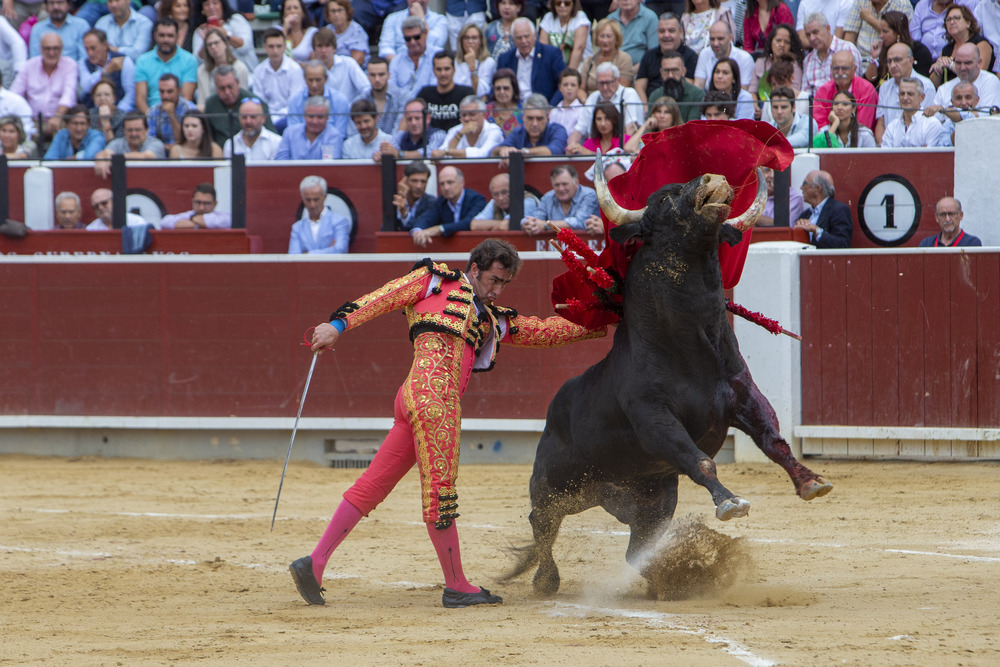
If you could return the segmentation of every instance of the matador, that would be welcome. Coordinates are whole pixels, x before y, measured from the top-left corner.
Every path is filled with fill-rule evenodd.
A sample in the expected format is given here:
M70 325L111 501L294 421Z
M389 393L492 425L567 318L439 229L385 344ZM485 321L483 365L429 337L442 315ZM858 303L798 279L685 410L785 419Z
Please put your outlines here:
M334 311L330 322L316 326L312 337L313 351L332 346L342 332L356 327L384 313L404 309L414 352L410 370L394 401L394 424L367 469L347 491L313 553L295 561L289 566L298 591L309 604L324 605L322 577L329 558L358 522L386 498L401 478L416 464L419 472L423 518L446 580L442 602L448 608L502 603L502 598L470 583L463 574L456 523L458 512L457 474L461 429L461 400L473 372L491 370L501 342L525 347L546 348L606 335L605 329L588 329L557 316L542 319L523 315L494 303L519 270L521 261L515 248L502 240L488 239L473 249L464 273L427 259L417 264L410 273Z

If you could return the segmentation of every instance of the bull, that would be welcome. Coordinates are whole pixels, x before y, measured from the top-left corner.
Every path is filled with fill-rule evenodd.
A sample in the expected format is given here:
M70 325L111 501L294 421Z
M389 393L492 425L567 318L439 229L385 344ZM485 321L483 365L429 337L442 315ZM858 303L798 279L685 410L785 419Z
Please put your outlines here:
M617 243L643 242L630 263L624 280L622 314L608 355L581 375L567 381L552 400L537 450L530 486L533 545L521 551L519 562L506 577L513 577L539 564L533 582L536 593L549 596L558 590L561 579L551 551L563 518L599 505L631 530L625 560L636 569L667 529L676 507L679 472L710 491L718 520L747 516L751 504L725 487L718 479L714 457L723 446L730 425L748 434L769 458L786 469L800 498L808 500L827 494L833 486L798 462L779 432L775 411L753 381L729 323L718 256L720 242L735 245L761 214L766 198L766 187L759 171L757 195L749 210L728 220L734 193L724 177L708 173L685 184L666 184L649 197L643 210L626 210L611 197L598 154L595 183L604 216L610 221L609 237Z

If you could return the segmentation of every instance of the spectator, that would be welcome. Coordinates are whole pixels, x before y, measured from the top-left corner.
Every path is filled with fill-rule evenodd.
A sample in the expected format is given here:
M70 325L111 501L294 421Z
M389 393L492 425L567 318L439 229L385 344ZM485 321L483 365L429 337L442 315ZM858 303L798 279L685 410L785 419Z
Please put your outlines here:
M245 99L256 99L251 91L240 87L234 69L229 66L223 65L216 68L213 74L215 82L216 94L208 98L204 110L212 130L212 138L215 143L221 146L240 130L237 117L240 102ZM275 128L269 117L269 110L266 102L260 101L265 117L265 127L273 132Z
M827 121L831 108L831 103L834 93L838 91L849 90L857 100L859 122L871 129L875 128L876 107L879 101L877 93L871 83L857 75L856 65L851 54L846 51L832 54L830 69L833 79L816 89L813 110L813 118L818 125Z
M488 97L492 91L491 84L492 78L497 66L495 59L490 56L486 46L485 38L481 29L476 25L471 23L464 26L459 33L455 67L455 83L471 87L479 97Z
M908 27L912 40L923 43L929 50L931 57L935 60L939 58L946 43L947 17L948 10L951 5L951 0L919 0L914 4L913 11ZM973 6L978 3L974 1Z
M768 198L762 214L755 225L759 226L773 227L778 225L774 215L774 171L766 166L760 168L764 175L768 193ZM794 226L794 222L800 218L804 205L803 195L800 190L789 186L789 197L788 226Z
M514 21L523 14L524 0L499 0L496 4L498 18L487 25L484 31L487 43L487 48L494 59L499 60L500 56L514 48L512 30Z
M896 43L902 43L909 46L914 56L914 69L922 75L928 75L933 62L930 52L928 48L910 36L908 18L901 12L894 11L885 13L879 23L879 33L880 37L872 46L871 57L866 59L866 69L859 72L877 87L889 76L888 72L887 55L888 49Z
M304 209L302 218L292 225L288 254L320 253L325 254L340 254L349 252L350 238L352 223L346 218L334 212L325 205L328 189L327 182L319 176L307 176L300 182L300 192Z
M426 36L425 48L433 54L445 48L448 42L448 20L442 15L427 8L429 0L407 0L407 8L388 15L383 23L379 45L379 55L390 62L397 56L408 52L412 55L405 33L407 20L420 19L426 28L421 32Z
M285 52L293 59L301 64L311 59L314 46L313 41L317 28L309 12L304 8L302 0L284 0L281 6L281 29L285 42Z
M291 99L289 103L288 126L303 124L304 113L306 102L310 97L318 96L323 97L327 100L330 112L329 123L342 137L346 137L348 133L349 111L349 103L343 95L328 84L328 72L324 64L318 60L311 60L304 67L305 88L300 88Z
M957 49L967 43L975 44L980 53L980 68L989 71L993 69L996 59L993 45L985 37L973 13L969 8L959 4L949 4L945 11L946 18L944 20L945 40L940 56L931 67L929 76L936 86L958 77L953 68L953 57Z
M736 62L740 71L740 81L745 83L742 87L747 90L753 73L754 63L752 56L734 45L729 23L725 21L718 21L709 29L710 45L701 51L699 55L694 82L695 86L702 87L708 92L711 81L711 75L716 62L723 59L730 58Z
M393 198L393 204L396 208L395 224L392 229L384 229L381 231L403 231L412 232L416 229L415 222L423 215L432 209L435 204L434 198L426 193L426 187L432 171L424 162L417 160L407 164L404 168L403 177L397 187L397 192Z
M736 34L736 26L731 13L729 9L720 7L720 0L685 0L685 11L681 18L681 22L684 29L684 42L693 50L699 54L710 45L709 34L711 26L720 21L726 22L729 26L730 35Z
M0 118L0 142L4 154L7 159L24 159L30 157L34 144L27 144L27 136L19 117L7 115Z
M6 17L0 15L0 70L7 80L13 80L14 74L21 69L28 57L28 48L25 40L16 29L12 27Z
M283 130L288 123L287 114L290 101L305 85L303 70L295 60L285 54L284 36L279 29L269 28L263 34L264 49L267 56L255 69L252 76L252 89L255 95L268 104L274 124L278 130Z
M625 108L625 134L634 134L644 121L644 106L634 89L624 87L619 84L619 72L612 63L603 63L598 68L598 91L589 95L579 118L577 125L570 137L567 150L572 153L575 145L579 146L590 130L595 108L598 104L609 103L617 109Z
M497 57L497 70L505 68L514 70L519 85L521 101L534 92L540 93L547 99L552 99L558 87L559 75L564 68L561 52L555 47L538 42L533 22L526 18L522 17L514 21L512 31L515 48Z
M939 112L944 118L943 124L954 145L955 126L958 122L981 115L978 109L979 103L979 97L974 85L967 82L961 82L952 89L951 107L944 108Z
M492 177L489 184L491 199L479 214L474 217L470 225L471 231L510 231L510 195L509 174L501 173ZM532 215L537 208L537 202L534 197L524 197L524 216Z
M191 9L191 0L159 0L157 18L172 18L176 23L178 31L177 38L177 43L180 48L193 54L194 19Z
M886 53L886 60L888 64L887 72L890 77L878 88L878 96L879 104L876 110L876 124L874 130L874 135L876 142L880 143L883 135L888 124L902 115L898 98L898 84L901 79L907 77L912 77L921 81L924 87L925 96L922 103L924 107L932 103L936 92L933 83L927 78L913 72L914 59L910 47L900 41L890 46Z
M447 45L454 52L461 44L461 32L464 27L470 25L475 25L481 34L480 26L485 25L486 0L449 0L446 5L446 12L449 35ZM486 44L484 38L482 43Z
M678 52L668 52L661 61L660 70L660 77L663 82L661 86L651 92L649 99L650 103L655 103L664 96L677 101L680 107L681 115L680 123L698 119L700 115L700 103L705 95L705 90L688 82L684 75L683 59Z
M198 111L198 107L192 102L181 96L179 80L173 73L165 73L159 78L158 85L160 102L148 110L149 132L151 136L160 140L164 145L165 149L169 151L181 136L181 123L186 114Z
M0 116L12 115L17 117L21 120L23 128L29 138L36 134L36 129L32 119L33 111L28 102L20 95L5 87L3 78L0 76Z
M857 105L853 94L849 91L839 91L834 95L832 109L828 117L828 125L823 128L821 132L814 137L813 146L821 148L835 148L846 147L873 148L877 147L875 136L869 128L859 122L857 112Z
M871 53L873 44L880 39L878 28L879 22L887 12L896 11L904 13L908 20L912 17L913 7L909 0L855 0L848 12L844 27L844 41L854 43L860 53L867 54Z
M937 119L920 113L924 95L923 84L918 80L909 76L899 82L898 98L902 111L902 116L887 125L881 144L883 148L916 147L938 147L951 145L948 133Z
M82 221L82 208L79 196L73 192L65 191L59 193L55 198L55 228L60 230L81 229L86 228Z
M593 51L590 38L591 20L582 10L579 0L548 0L549 12L545 14L539 25L539 39L542 43L559 48L562 53L566 67L578 69L584 58L589 57Z
M808 38L805 31L805 25L808 21L808 17L814 13L822 13L825 17L833 35L841 39L844 37L844 24L854 0L845 0L845 2L832 2L828 0L799 0L795 9L796 17L795 27L800 41L803 45L808 44Z
M649 105L649 115L639 129L625 144L623 148L626 153L637 153L644 145L642 137L647 134L655 133L684 123L678 104L671 97L662 96Z
M210 127L207 119L196 110L185 115L181 122L181 130L180 139L170 150L170 157L184 159L222 157L222 149L212 141Z
M568 135L575 129L578 118L582 110L582 104L577 94L581 85L582 78L578 71L568 67L560 74L559 91L560 102L551 109L549 116L550 122L560 125L565 129Z
M853 223L850 208L845 204L836 200L833 180L828 172L816 170L808 173L801 186L804 201L810 208L795 223L795 227L803 229L809 234L811 244L822 249L850 247L853 231Z
M390 83L402 90L407 97L411 99L416 96L417 92L424 87L433 84L433 67L431 54L427 54L427 27L422 18L410 17L402 22L402 27L407 53L392 59L389 67Z
M417 229L411 233L415 244L420 247L425 247L437 236L448 237L458 231L469 231L472 219L487 205L484 196L465 187L464 174L455 166L446 166L438 170L438 188L439 196L431 208L417 219L414 225Z
M660 15L657 29L658 45L646 51L638 66L634 87L642 100L650 102L649 97L663 84L664 78L661 73L662 61L669 54L675 54L682 59L681 81L685 78L693 79L696 71L698 54L684 43L684 33L679 19L672 11Z
M453 57L449 52L441 51L433 55L433 69L437 83L433 86L426 86L419 91L417 97L426 101L428 110L431 116L431 127L446 131L459 124L459 105L464 98L476 93L471 87L454 83L455 70Z
M105 146L106 142L103 134L96 129L92 129L87 109L82 105L76 105L66 111L66 127L57 132L44 156L44 160L92 160Z
M602 101L597 106L592 116L592 122L588 134L588 138L580 145L573 144L567 147L567 153L572 155L595 154L599 148L604 155L615 149L621 149L631 136L626 134L623 141L621 133L621 117L617 109L614 105Z
M504 137L498 126L485 121L486 104L479 98L471 95L461 101L459 115L460 123L449 130L441 147L430 154L437 158L444 157L469 158L489 156L493 149L499 145Z
M382 154L389 154L399 158L415 159L429 157L430 153L440 148L444 143L446 132L431 126L431 117L424 100L417 98L406 105L403 116L404 130L400 130L395 133L389 145L384 144L380 147L379 155L373 156L379 162Z
M619 0L618 8L607 16L621 25L623 32L623 42L619 47L629 55L634 65L638 65L647 50L653 48L657 45L657 28L658 22L657 15L638 0Z
M981 28L983 36L990 44L994 53L1000 48L1000 5L997 0L981 0L974 8L973 13ZM992 69L992 73L1000 73L1000 62L994 57ZM990 59L982 58L984 62Z
M830 68L833 54L840 51L849 51L854 58L856 71L861 71L861 59L859 51L855 45L833 35L828 21L825 15L819 12L815 12L807 17L804 30L808 42L813 50L804 57L803 64L803 90L812 95L816 94L820 87L832 79Z
M111 171L111 156L122 153L127 159L166 159L166 152L162 142L154 137L149 136L146 116L142 112L134 111L127 114L124 123L124 137L115 139L107 143L106 147L95 156L95 173L100 177L105 179L109 178Z
M124 135L124 125L125 112L117 107L115 100L115 91L114 86L109 80L103 79L98 82L90 93L95 105L89 109L90 123L91 127L100 131L107 142Z
M90 92L101 79L108 79L112 84L117 106L125 112L133 110L135 106L135 64L132 58L122 53L110 49L105 35L102 30L90 29L83 35L83 45L87 56L78 60L78 73L81 95L79 101L89 107L94 105Z
M167 215L161 219L160 226L164 229L227 229L232 227L231 213L216 210L217 204L217 198L216 191L212 184L207 182L199 184L195 187L192 198L192 210L177 214Z
M235 13L227 0L201 0L200 5L196 2L194 12L196 27L192 43L193 53L201 51L207 28L217 25L221 25L225 28L229 43L235 54L246 66L248 71L252 72L258 63L254 47L252 28L247 20L239 13Z
M795 19L791 11L782 0L747 0L746 12L743 27L743 49L750 52L765 48L769 36L777 25L783 24L788 25L793 24Z
M736 102L735 110L736 112L735 119L741 119L754 120L756 106L750 93L741 86L739 67L733 58L719 59L713 68L709 90L717 90L725 93Z
M337 41L337 54L352 57L359 65L364 66L370 55L369 39L362 26L353 20L354 12L351 0L328 0L325 7L325 16L328 24L334 31Z
M533 215L528 215L521 221L521 227L528 235L536 235L566 227L591 233L603 233L604 228L600 216L600 209L596 193L593 189L579 184L578 175L573 165L557 165L550 173L550 181L553 189L544 195Z
M45 0L44 7L49 16L45 19L40 20L32 26L28 48L28 56L32 58L41 56L41 39L44 34L55 33L61 38L65 56L77 61L86 56L83 40L85 34L91 27L87 21L69 13L70 5L69 0Z
M958 77L941 85L937 90L936 96L932 104L925 109L925 114L932 115L945 106L949 105L953 88L961 81L972 83L976 89L982 105L988 107L1000 105L1000 82L994 74L981 70L981 54L975 44L967 43L956 49L952 65Z
M810 138L810 122L813 123L813 133L816 132L817 125L809 116L796 113L794 109L795 95L791 89L782 87L773 89L769 102L775 127L783 134L793 148L803 148L809 146Z
M941 230L937 235L925 238L920 241L919 247L960 247L983 246L982 241L977 237L961 229L961 223L964 217L960 201L953 197L944 197L937 202L935 216Z
M360 65L352 58L343 56L336 56L336 38L332 30L328 28L322 28L315 33L312 40L314 58L323 62L328 71L328 86L340 92L349 101L356 100L367 95L371 89L371 85Z
M798 91L802 90L802 70L801 63L804 56L801 43L793 27L788 24L777 24L770 32L763 49L763 54L755 59L753 72L748 90L757 102L764 102L768 100L772 86L767 75L773 65L781 56L788 54L794 57L793 65L794 71L792 86L793 90Z
M566 154L567 131L560 125L549 122L549 113L550 107L546 99L538 94L533 94L527 99L522 117L523 125L512 130L505 138L501 144L492 150L492 155L506 158L513 152L519 152L526 156L549 156Z
M407 100L403 92L389 83L388 62L382 58L377 56L368 63L367 76L371 86L369 93L359 98L368 100L375 104L378 114L378 126L381 131L391 136L395 133L400 126Z
M612 63L620 70L620 84L627 87L632 85L634 81L634 66L630 55L621 48L623 37L621 25L610 17L598 22L594 30L594 53L583 61L580 70L584 85L584 90L577 94L583 97L597 91L597 83L596 74L598 66L605 63Z
M44 3L37 0L9 0L3 3L3 14L11 25L16 31L20 31L24 22L31 18L35 18L36 22Z
M93 191L90 199L92 208L98 217L84 228L88 231L109 231L113 229L113 194L111 190L104 188L100 188ZM139 226L148 224L140 215L130 212L126 212L126 226Z
M304 110L304 122L290 125L284 133L275 156L276 160L338 159L342 156L343 135L329 123L330 108L328 99L318 96L312 96L306 100Z
M228 140L222 150L224 156L228 158L235 154L246 156L247 160L268 161L274 159L277 153L281 140L281 136L265 128L265 116L262 105L256 98L242 100L239 110L239 115L241 130L232 139Z
M505 136L514 129L521 126L522 104L518 81L513 69L501 68L494 73L492 83L492 96L486 107L486 117L488 122L499 127Z
M41 37L41 56L28 59L23 69L17 74L10 90L27 100L34 116L41 115L45 123L38 130L44 138L51 137L57 133L62 125L62 116L76 104L77 70L76 62L62 55L62 41L57 33L47 33Z
M181 96L193 102L196 90L198 62L196 58L190 53L177 47L177 23L171 18L160 18L154 26L153 39L156 44L156 48L140 56L136 61L135 75L136 85L136 109L143 112L160 103L158 85L150 85L159 81L161 76L166 73L174 74L181 83Z
M196 54L201 62L197 69L197 77L196 100L198 107L204 109L207 100L216 93L214 73L217 68L224 65L232 67L237 79L239 87L243 89L249 89L251 73L247 69L245 64L236 57L228 43L226 34L223 28L216 26L207 28L201 50Z
M108 44L117 51L126 55L135 60L150 49L150 42L153 29L152 22L137 11L132 11L129 0L105 0L109 13L96 21L93 27L106 33Z
M342 159L374 159L374 154L378 152L383 143L391 143L391 136L379 129L377 124L378 116L374 103L363 99L354 101L351 107L351 114L356 133L345 140L343 144Z
M702 101L701 106L702 120L733 120L735 112L735 101L730 98L727 94L719 91L708 91Z

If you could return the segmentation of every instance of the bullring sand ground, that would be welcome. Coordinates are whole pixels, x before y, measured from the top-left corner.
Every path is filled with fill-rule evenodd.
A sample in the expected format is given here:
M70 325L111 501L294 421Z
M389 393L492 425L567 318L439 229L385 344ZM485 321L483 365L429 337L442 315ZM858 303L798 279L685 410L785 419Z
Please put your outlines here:
M500 586L489 580L512 565L506 547L528 540L528 466L464 466L459 480L463 555L470 578L505 596L503 607L450 610L441 608L441 574L420 518L414 473L346 541L327 569L325 607L308 607L295 592L286 565L313 548L342 492L359 472L291 464L274 533L267 531L282 462L175 462L121 459L3 456L0 464L0 664L72 665L254 664L259 665L872 665L1000 665L1000 517L1000 464L957 463L806 461L835 484L832 494L807 504L795 497L787 477L773 464L720 465L722 483L752 502L750 516L726 523L715 521L708 493L682 477L678 518L695 540L679 556L685 569L704 565L722 581L724 572L738 572L722 589L682 602L650 599L644 581L624 563L625 528L599 509L566 519L556 550L564 585L554 600L534 597L529 575Z

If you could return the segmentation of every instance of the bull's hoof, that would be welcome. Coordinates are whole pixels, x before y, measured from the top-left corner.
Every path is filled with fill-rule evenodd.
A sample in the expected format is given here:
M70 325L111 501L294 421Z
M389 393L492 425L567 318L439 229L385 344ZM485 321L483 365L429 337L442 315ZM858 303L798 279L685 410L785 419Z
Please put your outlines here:
M799 490L800 497L804 500L809 501L815 498L824 496L832 490L833 485L821 477L809 480L802 485Z
M725 521L735 517L743 517L748 515L750 510L750 504L747 500L737 497L723 501L716 508L716 515L718 520Z
M540 596L547 597L553 596L558 592L560 585L560 579L558 570L543 571L540 567L533 580L533 588L535 593Z

